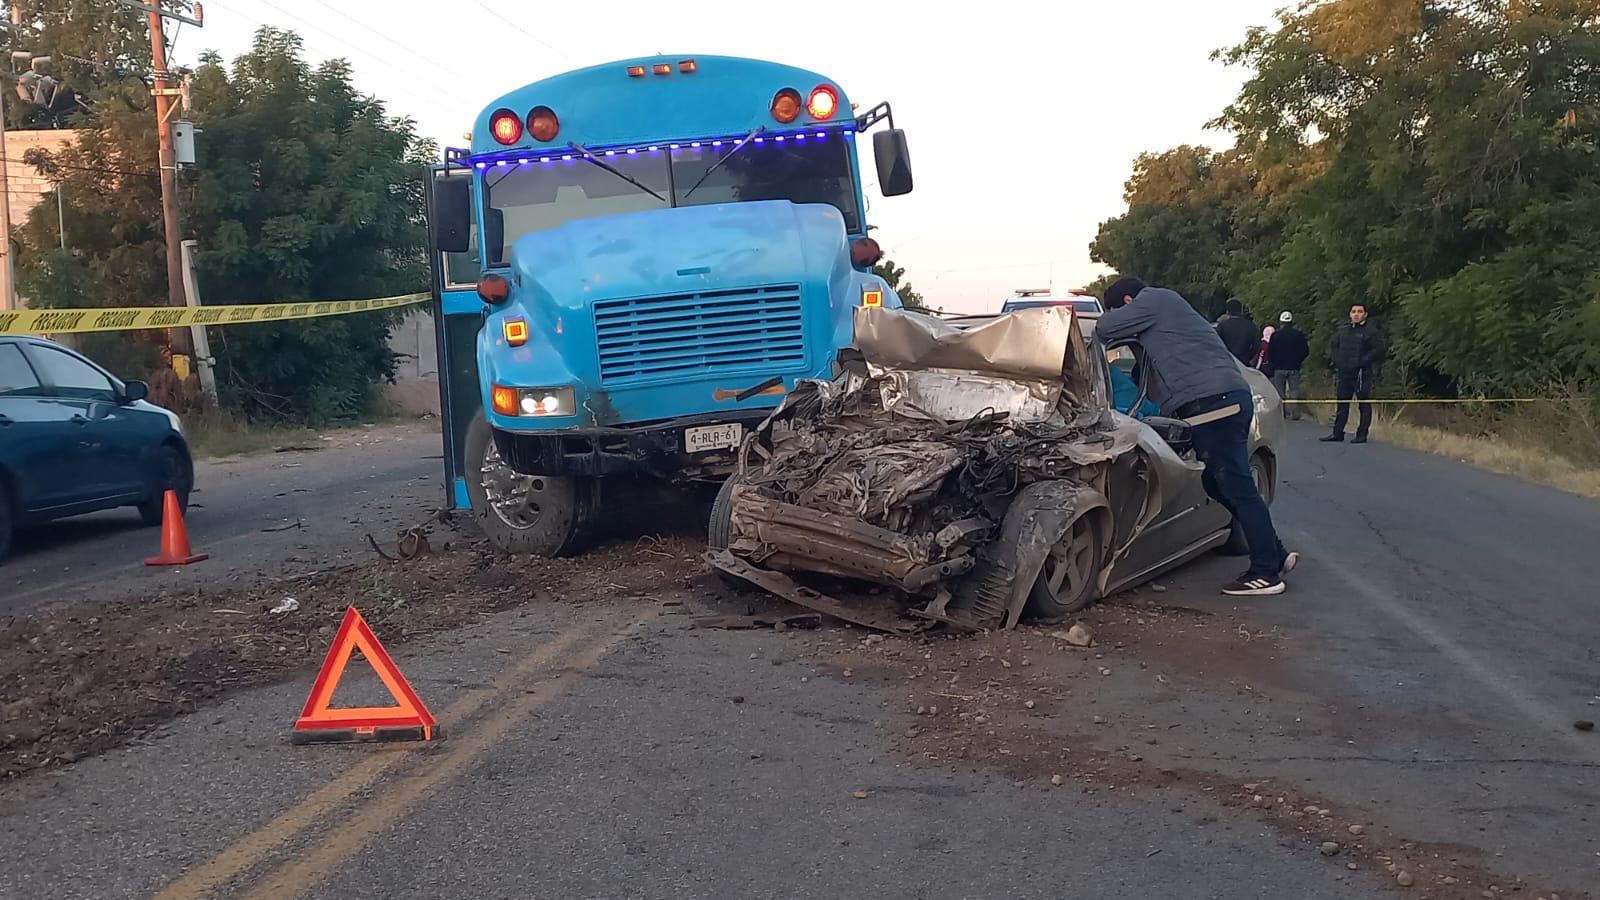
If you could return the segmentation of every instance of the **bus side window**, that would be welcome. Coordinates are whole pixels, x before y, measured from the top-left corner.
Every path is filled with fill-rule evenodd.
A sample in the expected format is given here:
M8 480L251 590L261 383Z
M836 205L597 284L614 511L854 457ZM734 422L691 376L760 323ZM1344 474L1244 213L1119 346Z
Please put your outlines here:
M477 227L475 223L469 230L469 248L463 252L442 253L444 268L444 279L446 288L476 287L481 271L479 260L479 244Z

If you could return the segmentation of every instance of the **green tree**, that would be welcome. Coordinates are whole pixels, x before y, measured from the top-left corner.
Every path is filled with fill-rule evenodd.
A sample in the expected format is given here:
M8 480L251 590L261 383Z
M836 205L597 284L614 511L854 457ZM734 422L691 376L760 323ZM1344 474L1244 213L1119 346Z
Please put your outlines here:
M905 274L905 268L898 266L891 260L885 257L872 267L872 273L882 278L897 295L905 308L924 312L934 312L923 301L922 295L914 290L911 282L900 283Z
M1252 262L1277 240L1279 225L1273 218L1249 160L1234 152L1216 153L1204 147L1181 146L1167 152L1140 155L1124 191L1129 211L1102 224L1090 247L1091 258L1148 282L1177 290L1208 318L1218 317Z
M192 83L193 118L202 130L196 168L183 179L185 233L201 242L196 264L201 294L208 304L357 298L409 292L426 283L425 227L421 216L422 178L434 148L416 138L411 122L387 117L380 102L353 89L348 63L337 59L313 68L303 61L299 38L288 32L263 27L250 50L227 68L214 54L204 57ZM96 102L87 134L77 147L39 162L65 180L69 252L57 251L54 205L40 205L21 230L24 253L18 281L40 305L159 305L166 290L152 113L130 94L125 104ZM359 413L377 382L392 376L394 361L386 337L397 313L368 313L303 321L242 326L213 330L223 402L249 418L318 422Z
M1366 303L1390 336L1389 381L1427 390L1506 390L1552 380L1600 379L1600 257L1592 252L1600 227L1600 3L1595 0L1330 0L1293 6L1214 58L1251 70L1240 92L1211 125L1232 132L1236 145L1220 155L1189 147L1141 157L1128 186L1129 212L1104 224L1091 250L1098 260L1183 291L1202 307L1235 292L1259 311L1291 308L1322 349L1352 302Z

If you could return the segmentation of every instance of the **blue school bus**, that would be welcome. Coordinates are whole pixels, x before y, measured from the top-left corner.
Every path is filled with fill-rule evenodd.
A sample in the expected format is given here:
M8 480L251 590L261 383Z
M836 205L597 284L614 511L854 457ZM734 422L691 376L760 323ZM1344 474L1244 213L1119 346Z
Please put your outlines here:
M838 350L850 343L854 310L861 305L899 306L898 297L869 269L880 253L870 238L855 138L872 126L878 189L888 197L913 188L907 143L885 102L860 115L836 81L793 66L742 58L676 55L619 61L568 72L515 89L489 104L475 120L469 150L449 150L428 184L428 219L436 253L434 279L451 506L470 509L498 545L514 552L554 555L577 551L604 515L608 479L642 474L684 484L725 479L745 430L760 421L798 379L832 377Z

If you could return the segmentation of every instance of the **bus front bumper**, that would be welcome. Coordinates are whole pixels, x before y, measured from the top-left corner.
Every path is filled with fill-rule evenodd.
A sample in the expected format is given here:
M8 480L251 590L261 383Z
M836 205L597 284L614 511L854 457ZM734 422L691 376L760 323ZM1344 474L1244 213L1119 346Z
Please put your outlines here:
M524 475L585 476L637 473L673 480L710 480L724 478L734 467L736 453L744 435L765 419L771 409L753 409L705 414L624 427L582 428L524 432L493 429L494 442L503 460L514 470Z

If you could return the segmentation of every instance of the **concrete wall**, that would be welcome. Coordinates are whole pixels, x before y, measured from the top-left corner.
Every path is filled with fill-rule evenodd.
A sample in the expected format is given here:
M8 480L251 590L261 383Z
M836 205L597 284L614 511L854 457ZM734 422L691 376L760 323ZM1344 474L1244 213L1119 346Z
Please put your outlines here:
M385 386L385 396L400 412L417 415L425 413L439 414L439 371L434 320L432 314L425 307L415 307L391 333L389 341L390 348L400 357L396 367L396 384Z

